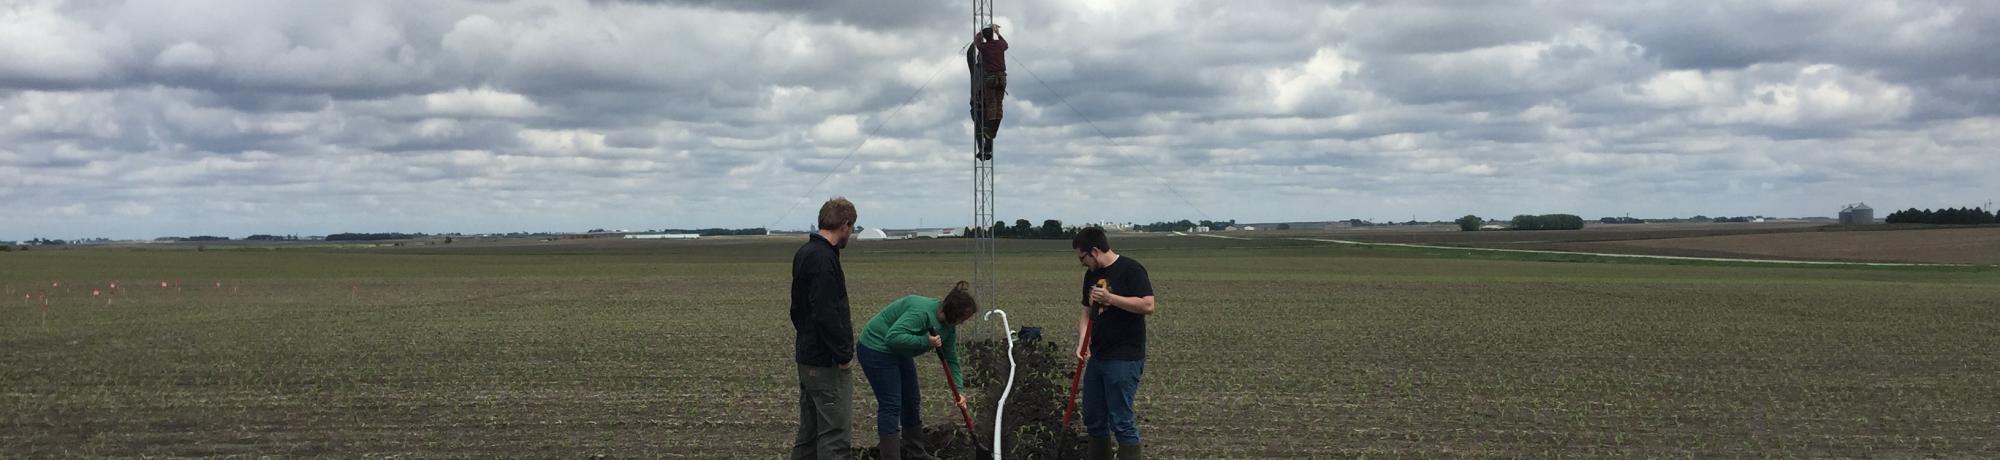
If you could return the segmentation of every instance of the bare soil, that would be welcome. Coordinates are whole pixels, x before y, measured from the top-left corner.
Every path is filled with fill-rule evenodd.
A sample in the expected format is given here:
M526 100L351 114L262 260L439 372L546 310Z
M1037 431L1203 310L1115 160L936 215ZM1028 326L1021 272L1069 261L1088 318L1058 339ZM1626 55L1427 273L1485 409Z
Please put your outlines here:
M1875 231L1838 231L1735 235L1609 242L1582 242L1547 244L1538 247L1554 250L1713 257L1734 257L1881 262L1974 264L2000 264L2000 227Z

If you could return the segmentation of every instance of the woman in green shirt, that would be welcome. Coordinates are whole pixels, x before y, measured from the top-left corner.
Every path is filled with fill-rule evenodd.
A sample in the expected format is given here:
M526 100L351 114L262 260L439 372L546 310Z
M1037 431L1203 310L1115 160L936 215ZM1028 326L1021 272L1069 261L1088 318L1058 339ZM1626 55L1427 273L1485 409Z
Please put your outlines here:
M885 307L868 321L860 335L856 356L877 400L880 459L900 459L906 451L912 458L929 457L922 445L921 401L914 358L935 349L947 363L953 384L963 384L955 342L956 327L974 316L978 309L966 282L961 281L942 299L912 295L897 300ZM962 395L954 403L962 408L966 403Z

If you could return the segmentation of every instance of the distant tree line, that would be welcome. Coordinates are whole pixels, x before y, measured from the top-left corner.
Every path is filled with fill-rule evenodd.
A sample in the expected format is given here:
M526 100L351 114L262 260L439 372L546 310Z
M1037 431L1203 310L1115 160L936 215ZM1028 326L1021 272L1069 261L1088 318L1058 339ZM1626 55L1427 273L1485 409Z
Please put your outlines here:
M202 242L225 241L230 241L229 237L223 237L202 235L202 236L179 237L173 236L156 238L154 241L163 242Z
M1478 231L1484 224L1484 219L1474 215L1467 215L1456 220L1455 222L1462 231Z
M1585 221L1579 216L1567 214L1547 214L1545 215L1517 215L1512 220L1512 228L1516 230L1573 230L1582 229Z
M60 239L53 239L35 238L24 242L24 245L31 246L49 246L66 245L70 243Z
M997 238L1034 239L1069 239L1074 237L1076 233L1075 229L1065 227L1060 220L1051 219L1043 221L1042 226L1034 226L1028 219L1017 219L1012 226L996 221L987 231Z
M1646 220L1627 217L1604 217L1599 220L1600 223L1607 224L1643 224L1647 222Z
M1149 232L1162 232L1185 231L1197 227L1204 227L1211 231L1219 231L1224 230L1228 227L1236 225L1236 221L1233 219L1225 222L1219 221L1202 220L1198 222L1185 219L1173 222L1157 222L1149 224L1138 225L1134 227L1135 230Z
M1928 209L1919 209L1913 208L1888 214L1885 220L1888 223L1906 223L1956 225L1967 225L2000 223L1995 214L1977 206L1973 208L1950 208L1933 211Z
M245 241L297 241L301 239L296 235L280 235L256 234L244 238Z
M338 233L325 236L325 241L376 241L420 238L428 235L421 233L408 234L404 233Z

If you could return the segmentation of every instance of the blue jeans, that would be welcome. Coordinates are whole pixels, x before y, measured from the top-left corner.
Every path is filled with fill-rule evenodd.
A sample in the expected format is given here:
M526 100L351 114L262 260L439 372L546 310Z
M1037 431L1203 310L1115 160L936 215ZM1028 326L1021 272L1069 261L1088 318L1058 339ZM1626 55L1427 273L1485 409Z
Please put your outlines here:
M1144 366L1144 360L1100 360L1093 356L1089 360L1082 381L1082 408L1084 425L1089 436L1100 439L1116 437L1117 442L1124 445L1139 444L1140 437L1133 408L1134 400Z
M921 399L914 359L874 350L864 346L857 346L857 360L875 396L877 407L877 430L879 435L891 435L900 433L903 428L921 434Z

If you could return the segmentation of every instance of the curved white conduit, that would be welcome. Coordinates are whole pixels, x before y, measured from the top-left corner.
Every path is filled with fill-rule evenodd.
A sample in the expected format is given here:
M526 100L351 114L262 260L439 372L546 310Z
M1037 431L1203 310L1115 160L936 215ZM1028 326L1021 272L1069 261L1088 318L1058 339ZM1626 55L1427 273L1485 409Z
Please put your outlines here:
M1007 340L1008 347L1007 352L1009 360L1009 375L995 411L993 446L992 451L994 460L1000 460L1002 456L1002 421L1004 414L1004 407L1015 377L1015 362L1012 352L1014 345L1015 335L1008 322L1006 313L998 308L987 312L984 316L984 320L990 321L993 314L1000 314Z

